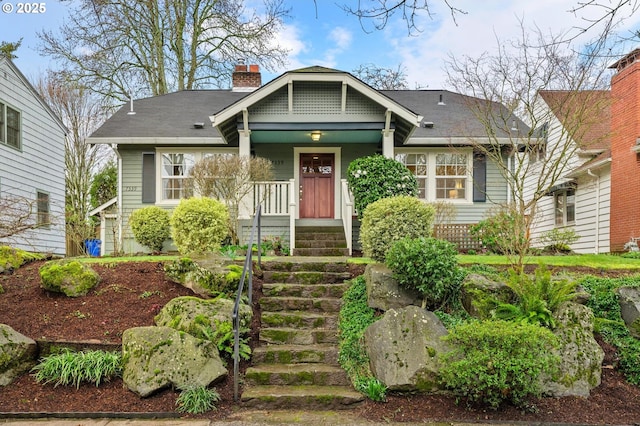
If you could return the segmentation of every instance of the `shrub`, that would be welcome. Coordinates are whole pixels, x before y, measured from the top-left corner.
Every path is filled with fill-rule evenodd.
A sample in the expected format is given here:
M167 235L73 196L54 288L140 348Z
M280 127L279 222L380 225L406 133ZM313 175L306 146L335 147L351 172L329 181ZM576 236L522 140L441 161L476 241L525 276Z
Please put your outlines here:
M170 235L170 214L165 210L156 206L151 206L138 209L133 211L129 218L129 224L135 239L140 244L146 246L155 252L162 250L163 243Z
M67 350L63 350L62 352L50 355L42 359L33 369L35 372L35 378L37 382L54 383L54 386L61 385L74 385L78 388L82 382L95 383L97 387L102 381L109 380L114 377L120 377L122 373L122 357L120 352L107 352L99 350L94 351L74 352Z
M174 242L181 254L194 254L212 252L217 252L221 246L221 242L228 235L229 216L227 208L224 204L214 199L199 197L194 197L187 199L183 199L175 209L171 216L170 223Z
M339 352L338 361L349 376L356 389L375 401L381 401L385 399L386 387L377 379L373 375L370 369L369 358L362 344L363 335L367 327L376 321L375 311L367 305L366 284L364 277L360 276L351 281L351 286L343 295L338 324L339 334Z
M554 228L542 234L539 241L543 244L546 251L557 253L566 253L571 252L571 245L575 243L580 237L572 228Z
M201 414L216 409L215 403L221 400L220 396L216 390L207 388L203 386L199 386L186 389L182 391L176 400L177 411L179 412L193 414Z
M409 238L430 237L434 214L433 207L424 203L416 198L408 196L398 196L383 199L373 202L365 209L360 230L360 238L364 255L380 262L384 262L387 250L395 242L405 237Z
M516 209L508 206L504 206L497 209L492 210L492 214L487 218L470 227L470 234L479 240L488 251L498 254L508 254L518 250L523 247L528 247L527 239L523 221Z
M453 350L440 355L442 363L440 372L443 383L459 397L467 398L469 402L480 402L496 410L505 400L517 406L525 406L528 396L540 396L540 374L554 374L560 361L552 352L558 344L557 338L547 329L534 325L500 321L475 321L453 328L444 339L450 343Z
M354 205L360 219L362 219L365 209L368 205L382 198L404 195L414 197L418 195L417 179L401 162L379 155L357 158L349 164L347 171L347 180L349 188L354 198Z
M418 290L423 298L423 308L427 306L434 308L444 303L459 287L464 274L463 270L458 266L457 262L455 245L444 240L428 237L429 238L404 238L394 243L388 251L386 257L386 264L393 272L394 277L402 287Z

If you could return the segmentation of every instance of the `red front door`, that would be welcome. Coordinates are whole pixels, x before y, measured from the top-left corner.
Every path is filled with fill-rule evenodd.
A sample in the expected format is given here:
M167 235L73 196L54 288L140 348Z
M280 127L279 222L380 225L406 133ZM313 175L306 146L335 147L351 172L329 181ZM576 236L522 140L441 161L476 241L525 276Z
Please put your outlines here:
M334 154L300 154L300 218L334 218Z

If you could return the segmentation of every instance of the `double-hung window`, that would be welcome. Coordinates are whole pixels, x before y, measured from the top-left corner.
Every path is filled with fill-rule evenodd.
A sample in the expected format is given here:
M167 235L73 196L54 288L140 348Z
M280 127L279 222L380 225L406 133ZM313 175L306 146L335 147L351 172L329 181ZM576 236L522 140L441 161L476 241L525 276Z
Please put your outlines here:
M19 111L9 106L4 103L0 102L0 143L11 146L17 149L21 149L21 115Z
M564 226L573 224L575 221L575 189L567 189L569 190L559 191L555 193L555 222L556 226Z
M179 200L188 197L189 186L188 184L189 174L195 163L195 154L191 153L186 153L168 152L161 155L162 200Z
M421 151L398 150L395 159L403 164L415 175L418 182L419 198L430 201L472 202L472 184L471 174L473 155L472 150L457 150L453 152L444 152L440 150L425 150Z
M37 226L48 227L50 224L50 207L49 194L43 192L37 191L37 198L36 202L37 206Z

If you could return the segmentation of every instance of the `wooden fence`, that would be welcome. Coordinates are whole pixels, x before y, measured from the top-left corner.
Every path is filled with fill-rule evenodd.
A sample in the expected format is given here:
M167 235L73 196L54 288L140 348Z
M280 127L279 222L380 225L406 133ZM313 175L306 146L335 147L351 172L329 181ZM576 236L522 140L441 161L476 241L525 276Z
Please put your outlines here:
M434 226L433 232L435 238L443 239L455 244L459 252L466 252L469 250L481 251L482 247L482 243L472 236L469 230L474 224L438 224Z

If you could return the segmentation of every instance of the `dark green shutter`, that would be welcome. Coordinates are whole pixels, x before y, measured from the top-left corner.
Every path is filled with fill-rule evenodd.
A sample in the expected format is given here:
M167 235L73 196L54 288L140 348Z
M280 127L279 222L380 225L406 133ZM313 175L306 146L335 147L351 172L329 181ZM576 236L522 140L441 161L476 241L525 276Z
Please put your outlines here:
M486 202L486 156L482 153L474 153L473 162L473 202Z
M142 153L142 203L155 203L156 195L156 184L155 161L155 153Z

